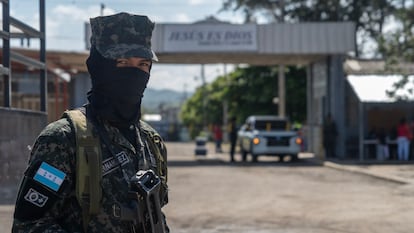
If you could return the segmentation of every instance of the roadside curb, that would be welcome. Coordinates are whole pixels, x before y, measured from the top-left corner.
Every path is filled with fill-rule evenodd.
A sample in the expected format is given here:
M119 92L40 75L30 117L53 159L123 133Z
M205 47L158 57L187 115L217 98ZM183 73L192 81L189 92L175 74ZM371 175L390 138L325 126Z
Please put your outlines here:
M324 166L327 167L340 170L367 175L380 179L389 181L401 184L409 184L413 183L409 180L401 177L394 176L389 174L385 175L386 174L381 174L370 171L364 169L349 165L343 165L336 163L328 161L320 161L319 163Z
M383 174L378 172L372 171L353 165L346 165L330 161L327 161L315 158L310 158L306 160L310 161L309 162L330 168L349 172L361 174L366 175L387 181L393 182L399 184L414 184L412 180L397 176L390 174ZM224 159L223 159L221 154L212 153L208 153L204 156L196 156L196 160L199 162L207 162L224 163L228 162Z

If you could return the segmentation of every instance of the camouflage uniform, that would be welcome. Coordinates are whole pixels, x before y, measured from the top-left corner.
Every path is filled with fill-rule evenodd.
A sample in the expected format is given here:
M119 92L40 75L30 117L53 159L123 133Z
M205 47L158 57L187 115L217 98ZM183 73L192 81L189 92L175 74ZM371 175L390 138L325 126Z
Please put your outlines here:
M40 134L36 140L30 155L29 163L20 187L17 199L12 232L42 232L49 233L72 232L84 232L82 209L76 197L76 154L77 148L75 126L65 114L61 119L49 124ZM130 190L129 181L140 170L152 169L161 178L161 187L159 195L161 206L165 205L168 201L166 148L160 137L155 144L161 153L156 153L151 145L155 141L148 134L155 134L154 130L139 120L128 128L136 140L135 146L118 128L113 126L103 119L94 122L96 134L103 138L96 129L103 129L109 143L100 142L102 165L102 176L101 183L102 193L101 204L98 214L92 215L87 226L87 232L141 232L143 230L135 227L132 221L121 220L114 212L114 208L126 205L132 201L127 195ZM124 13L111 16L99 17L91 19L92 33L91 43L104 57L110 59L134 57L146 58L156 61L156 57L150 46L151 35L154 25L146 16L134 16ZM165 224L167 233L169 229Z
M38 168L40 162L45 162L58 169L66 174L65 180L56 195L56 199L50 198L45 202L50 205L49 209L45 211L44 216L36 218L32 220L22 220L15 218L13 225L13 232L43 232L47 233L74 232L83 232L82 225L82 211L78 203L75 195L76 157L75 132L73 124L66 117L48 125L41 133L37 139L32 150L28 167L24 175L33 177L34 170ZM131 232L131 223L121 221L113 215L113 205L128 203L127 195L129 188L121 170L119 167L107 167L103 169L102 188L103 192L101 213L91 219L88 228L88 232ZM166 163L166 150L162 142L159 145L165 160L162 169L156 166L157 162L154 153L150 152L148 145L148 139L137 124L134 129L141 138L144 146L144 153L140 150L135 149L133 145L120 133L118 129L107 124L104 124L113 145L118 145L124 154L122 166L128 177L132 177L139 170L145 170L151 168L157 171L158 175L163 174L162 191L163 195L161 203L167 204L167 193L166 176L167 172ZM109 164L113 157L105 144L102 144L102 156L103 164ZM28 202L24 197L28 191L22 192L27 189L24 184L20 187L19 202ZM28 208L23 211L30 213L31 209ZM17 207L21 203L16 203ZM35 191L41 192L41 189Z

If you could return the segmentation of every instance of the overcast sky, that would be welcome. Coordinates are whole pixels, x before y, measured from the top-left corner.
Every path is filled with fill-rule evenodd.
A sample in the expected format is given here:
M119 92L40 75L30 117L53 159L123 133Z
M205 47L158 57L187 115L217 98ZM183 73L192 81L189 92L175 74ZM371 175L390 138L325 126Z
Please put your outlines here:
M104 4L103 14L107 15L124 11L131 13L148 15L150 19L157 23L190 23L204 19L209 16L214 15L220 20L228 21L234 23L242 23L242 15L231 12L218 12L221 7L222 0L149 0L145 1L133 0L46 0L46 43L47 49L53 50L74 51L85 51L84 23L89 21L89 18L101 15L101 4ZM168 65L156 64L153 68L149 87L157 89L170 89L178 91L185 91L192 92L195 88L201 84L200 73L200 65ZM10 3L11 16L30 25L35 28L39 29L39 11L38 0L12 0ZM224 74L224 65L220 64L214 65L205 65L206 82L211 82L216 76ZM37 40L30 41L30 48L38 48L39 44ZM20 47L20 41L16 40L11 42L13 47ZM227 71L231 70L233 66L228 66Z

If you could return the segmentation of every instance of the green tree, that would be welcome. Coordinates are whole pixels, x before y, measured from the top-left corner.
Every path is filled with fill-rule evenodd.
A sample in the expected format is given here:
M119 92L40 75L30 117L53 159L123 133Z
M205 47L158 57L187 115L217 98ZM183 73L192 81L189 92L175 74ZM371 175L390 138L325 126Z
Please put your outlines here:
M402 0L400 1L394 1L393 6L395 10L392 22L393 26L381 34L379 41L379 52L385 61L385 69L387 73L402 74L403 76L399 81L393 84L387 92L388 96L397 100L406 100L413 97L414 83L408 79L408 75L412 73L412 71L407 71L404 67L405 64L414 62L414 36L413 32L414 22L414 1L410 0ZM408 90L408 95L404 94L397 94L400 89L404 89Z
M184 124L189 126L192 138L197 135L203 128L203 115L205 114L207 124L220 123L223 121L223 107L225 100L228 104L228 116L237 116L238 122L242 123L247 116L256 114L259 115L264 114L277 115L277 107L272 101L275 96L278 96L277 80L278 74L277 67L259 66L252 66L244 68L238 68L227 76L220 76L213 82L205 86L206 95L203 94L203 87L198 88L193 96L186 101L183 106L181 112L181 118ZM291 120L302 122L306 117L306 73L303 67L286 67L286 112ZM206 103L205 107L202 102Z
M413 61L414 57L414 39L413 35L414 19L414 5L413 1L409 1L401 0L399 4L394 6L396 10L393 15L393 19L394 27L391 29L381 34L379 50L388 63L393 65L399 63L397 62Z

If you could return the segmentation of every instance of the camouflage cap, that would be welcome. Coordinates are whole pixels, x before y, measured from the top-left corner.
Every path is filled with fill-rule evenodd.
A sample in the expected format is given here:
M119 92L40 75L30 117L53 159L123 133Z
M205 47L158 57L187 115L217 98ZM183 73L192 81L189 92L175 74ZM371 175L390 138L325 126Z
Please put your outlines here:
M151 38L154 27L154 23L146 16L134 15L127 13L118 13L118 14L107 16L102 16L90 19L91 28L92 30L91 45L95 47L102 56L109 59L136 57L147 58L157 62L159 60L151 48Z

